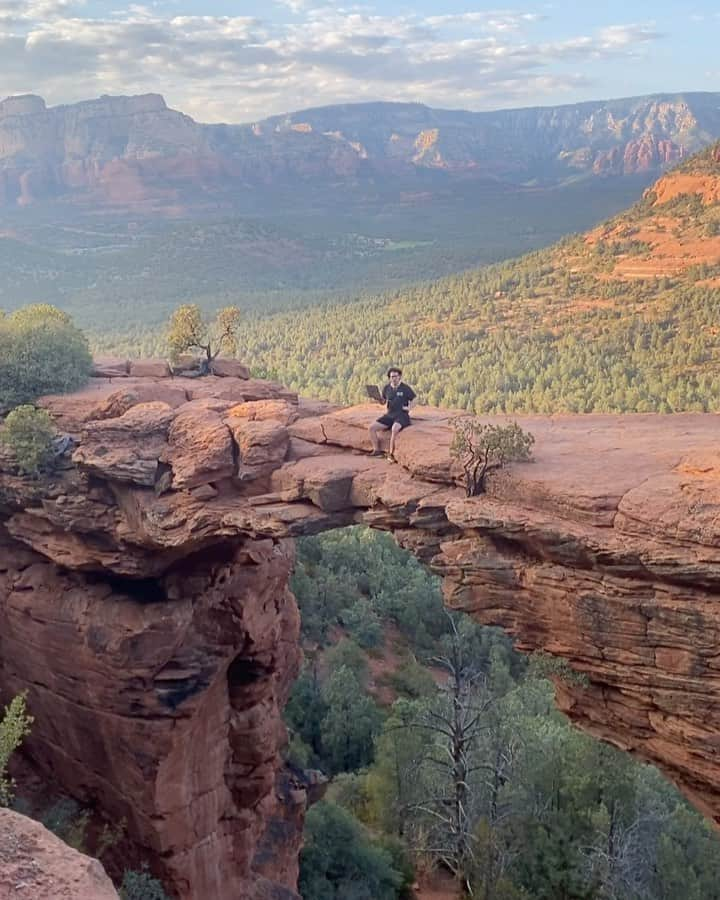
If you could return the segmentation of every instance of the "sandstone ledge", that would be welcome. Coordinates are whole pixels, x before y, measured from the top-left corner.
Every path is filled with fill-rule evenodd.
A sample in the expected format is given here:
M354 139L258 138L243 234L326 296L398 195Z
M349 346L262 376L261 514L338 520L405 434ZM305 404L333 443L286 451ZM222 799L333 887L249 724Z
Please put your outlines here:
M559 704L585 728L663 767L701 809L720 822L719 715L714 701L720 686L720 459L717 417L703 414L519 417L536 438L534 462L511 467L492 479L487 496L467 500L450 457L451 413L426 407L414 411L415 424L398 438L398 465L368 457L367 427L379 411L373 404L340 410L303 400L276 384L237 378L99 380L78 394L44 401L60 426L75 436L74 463L43 485L0 472L0 689L11 692L28 687L37 724L29 747L37 763L58 770L65 790L96 799L115 814L127 816L134 840L164 861L167 876L181 896L236 897L239 884L250 898L269 877L256 861L265 828L288 813L276 782L283 732L278 711L297 668L297 610L286 586L293 559L290 537L357 522L392 531L400 542L443 575L447 602L485 623L502 625L525 651L541 649L564 657L589 679L585 689L558 684ZM294 863L279 862L277 883L292 887ZM292 861L298 845L296 835L278 855Z

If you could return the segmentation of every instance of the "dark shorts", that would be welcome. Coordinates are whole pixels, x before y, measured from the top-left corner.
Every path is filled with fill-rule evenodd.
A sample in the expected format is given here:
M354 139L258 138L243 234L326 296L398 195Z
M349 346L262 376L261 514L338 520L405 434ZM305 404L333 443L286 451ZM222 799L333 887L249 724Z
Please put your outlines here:
M377 419L377 422L390 429L397 422L401 427L403 429L411 425L410 415L406 412L402 412L394 415L385 414Z

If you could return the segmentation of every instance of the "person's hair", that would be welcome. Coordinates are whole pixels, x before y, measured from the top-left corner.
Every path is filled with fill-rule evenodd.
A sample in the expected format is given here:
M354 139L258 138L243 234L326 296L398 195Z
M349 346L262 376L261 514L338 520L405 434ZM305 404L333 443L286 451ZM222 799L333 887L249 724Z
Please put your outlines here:
M390 377L392 373L396 373L402 376L402 371L399 367L393 366L387 370L387 375L388 379Z

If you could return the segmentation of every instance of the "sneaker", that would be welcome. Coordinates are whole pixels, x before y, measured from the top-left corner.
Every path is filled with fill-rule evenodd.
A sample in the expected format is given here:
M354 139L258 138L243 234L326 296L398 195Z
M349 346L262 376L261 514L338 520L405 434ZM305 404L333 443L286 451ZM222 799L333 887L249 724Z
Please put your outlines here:
M393 463L397 463L397 460L394 455L388 452L386 455L387 462L388 461Z

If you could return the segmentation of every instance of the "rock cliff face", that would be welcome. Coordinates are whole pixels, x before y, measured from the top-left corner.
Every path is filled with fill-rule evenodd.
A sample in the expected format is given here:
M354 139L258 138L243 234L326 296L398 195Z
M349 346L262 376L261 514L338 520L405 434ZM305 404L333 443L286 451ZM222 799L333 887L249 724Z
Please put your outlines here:
M489 178L520 182L537 179L551 183L581 172L598 175L625 175L657 171L698 150L720 135L719 95L692 93L538 108L476 113L432 109L418 104L373 103L311 109L249 125L202 125L167 107L161 96L105 97L68 106L47 108L42 98L30 95L0 101L0 204L20 206L61 198L102 206L163 208L178 204L219 204L218 187L243 189L301 178L333 182L367 176L412 177L421 169L453 176Z
M558 654L588 678L585 688L558 683L559 703L582 727L661 766L699 808L720 822L719 722L714 703L720 680L720 531L720 466L715 415L565 416L519 420L536 436L536 460L497 475L483 498L465 499L448 452L452 433L448 412L420 407L413 427L399 437L397 465L367 456L367 426L378 413L372 405L339 410L301 400L277 385L231 375L199 379L127 377L97 379L78 395L44 400L61 428L77 436L73 460L50 481L23 480L6 458L0 471L0 687L3 698L25 688L36 721L27 752L71 794L128 821L129 835L137 848L182 898L296 898L297 849L309 782L304 774L281 769L284 735L279 711L298 665L298 615L286 582L293 562L290 537L357 522L392 531L399 542L442 574L448 604L511 632L520 648Z

